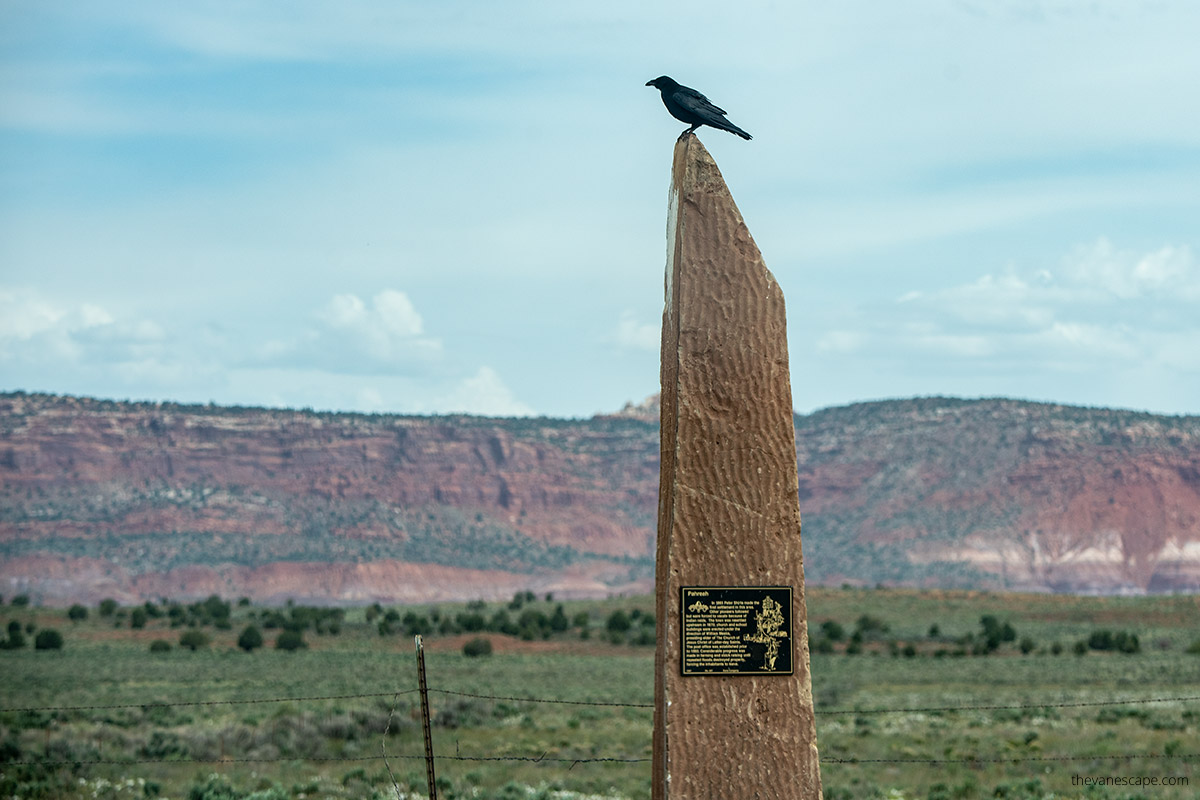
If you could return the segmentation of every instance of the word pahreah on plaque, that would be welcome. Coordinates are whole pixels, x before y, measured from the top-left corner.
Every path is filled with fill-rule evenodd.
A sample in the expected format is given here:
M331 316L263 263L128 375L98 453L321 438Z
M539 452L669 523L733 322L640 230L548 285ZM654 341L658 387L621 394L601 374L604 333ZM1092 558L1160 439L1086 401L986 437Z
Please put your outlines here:
M792 588L784 586L764 587L680 587L681 673L687 675L747 674L752 675L793 675Z

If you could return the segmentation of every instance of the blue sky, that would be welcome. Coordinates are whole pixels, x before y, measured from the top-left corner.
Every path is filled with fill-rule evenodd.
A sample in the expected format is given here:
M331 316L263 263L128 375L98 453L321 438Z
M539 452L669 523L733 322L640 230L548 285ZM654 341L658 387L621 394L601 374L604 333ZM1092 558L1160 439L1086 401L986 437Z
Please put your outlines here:
M0 388L121 398L391 412L590 416L657 391L669 156L680 129L645 82L663 73L703 91L755 140L701 130L788 301L794 404L801 411L862 400L917 395L998 396L1200 414L1200 5L1188 0L908 0L902 3L642 3L188 2L0 2Z

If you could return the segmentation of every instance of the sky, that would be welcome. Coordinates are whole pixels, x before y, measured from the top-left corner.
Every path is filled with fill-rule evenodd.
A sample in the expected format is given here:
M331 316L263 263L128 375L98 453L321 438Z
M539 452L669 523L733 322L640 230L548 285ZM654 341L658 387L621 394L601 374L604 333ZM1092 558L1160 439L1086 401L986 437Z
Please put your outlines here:
M1177 414L1200 414L1200 39L1200 4L1190 0L954 0L635 3L316 1L0 0L0 389L132 399L375 412L580 417L613 410L658 391L667 196L672 149L681 129L645 82L664 73L703 92L755 137L750 143L708 127L700 130L786 299L794 406L801 412L866 400L915 396L1006 397Z

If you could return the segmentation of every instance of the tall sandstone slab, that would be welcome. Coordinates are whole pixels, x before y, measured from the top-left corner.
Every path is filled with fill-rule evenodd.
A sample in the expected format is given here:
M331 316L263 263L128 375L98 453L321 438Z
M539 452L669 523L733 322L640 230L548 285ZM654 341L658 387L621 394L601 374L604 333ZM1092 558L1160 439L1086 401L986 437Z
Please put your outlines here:
M754 242L712 157L694 135L676 143L670 194L661 369L662 399L661 467L657 551L657 618L663 622L656 657L653 798L679 800L820 798L821 792L807 642L796 459L783 295ZM681 587L791 586L793 674L682 675Z

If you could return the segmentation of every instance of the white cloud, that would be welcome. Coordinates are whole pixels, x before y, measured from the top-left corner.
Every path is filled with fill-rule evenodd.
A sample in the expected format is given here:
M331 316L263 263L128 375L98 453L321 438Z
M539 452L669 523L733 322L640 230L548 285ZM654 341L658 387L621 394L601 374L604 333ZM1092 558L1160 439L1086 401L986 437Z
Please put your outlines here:
M1138 253L1117 248L1106 238L1102 237L1095 242L1075 249L1064 261L1064 276L1082 288L1093 288L1121 299L1129 299L1159 293L1167 293L1193 299L1200 299L1200 271L1189 247L1168 245L1147 253Z
M20 340L27 340L38 334L54 329L66 317L67 311L46 301L36 292L26 289L0 288L0 342L13 339Z
M113 324L115 320L108 311L97 305L89 303L84 303L79 308L79 316L84 328L89 328L99 326L105 326ZM154 337L159 333L156 327L151 323L137 325L136 331L139 336Z
M495 416L528 416L534 413L533 409L527 404L516 399L512 391L505 385L496 371L490 367L482 366L474 375L460 381L438 404L438 408L448 411Z
M257 344L243 325L221 332L208 328L194 332L185 321L168 330L153 320L123 317L94 302L71 303L31 290L0 287L0 362L5 368L7 387L117 397L265 405L411 413L459 412L501 416L531 416L535 410L516 396L493 366L483 366L470 373L441 362L441 342L426 335L424 321L405 292L383 289L366 301L351 292L334 295L311 316L311 325L297 334Z
M371 354L382 361L392 360L398 349L414 346L424 348L436 345L434 340L422 339L423 320L405 293L390 289L386 289L374 295L370 308L354 294L340 294L333 297L325 308L318 312L317 317L332 331L341 331L358 338Z
M439 339L425 336L422 318L406 293L392 289L384 289L374 295L369 304L353 293L336 294L313 315L315 324L298 336L288 339L273 339L260 346L252 359L264 365L312 367L335 373L393 374L399 371L422 370L442 356L442 345Z
M1200 296L1200 273L1189 248L1169 245L1143 252L1121 250L1104 238L1070 251L1057 274L1045 268L1024 271L1012 266L959 285L907 290L892 303L862 310L858 327L843 326L826 332L816 341L815 352L828 356L855 356L919 363L913 370L928 369L934 359L944 368L957 361L961 369L1013 371L1035 376L1042 370L1122 370L1142 367L1168 359L1175 370L1200 368L1200 356L1180 358L1186 350L1174 342L1200 337L1200 315L1195 313L1195 299Z
M840 354L847 354L859 351L870 342L871 338L870 334L864 331L856 330L830 330L820 336L815 343L815 349L817 353Z
M632 312L627 311L622 313L615 330L614 339L618 346L625 348L658 352L660 348L661 323L639 323L635 318Z
M151 320L120 320L102 306L88 302L74 304L45 297L41 292L32 289L0 287L0 360L44 365L48 362L85 360L100 364L122 363L142 359L161 346L165 332Z
M6 388L149 399L210 399L210 394L195 398L194 392L205 392L219 385L222 376L211 353L190 337L174 338L155 320L120 315L97 303L69 301L28 289L0 289L0 356Z

